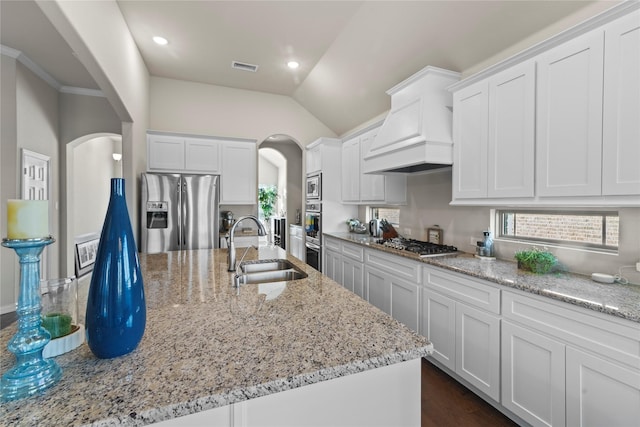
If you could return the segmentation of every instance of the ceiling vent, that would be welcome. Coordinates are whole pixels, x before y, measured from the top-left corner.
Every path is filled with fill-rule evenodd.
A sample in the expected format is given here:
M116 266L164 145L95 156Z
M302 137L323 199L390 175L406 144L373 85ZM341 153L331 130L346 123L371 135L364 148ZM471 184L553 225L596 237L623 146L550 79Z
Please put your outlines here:
M258 65L250 64L237 61L232 61L232 68L245 71L256 72L258 68Z

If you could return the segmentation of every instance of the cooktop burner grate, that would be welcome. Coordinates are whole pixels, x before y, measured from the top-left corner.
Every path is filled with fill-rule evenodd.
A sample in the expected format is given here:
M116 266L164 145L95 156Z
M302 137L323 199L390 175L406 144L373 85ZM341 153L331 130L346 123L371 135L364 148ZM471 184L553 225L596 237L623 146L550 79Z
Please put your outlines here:
M430 257L437 256L454 255L458 253L458 250L455 246L443 245L411 239L399 237L398 238L388 239L380 239L375 242L384 246L399 250L405 250L417 254L421 257Z

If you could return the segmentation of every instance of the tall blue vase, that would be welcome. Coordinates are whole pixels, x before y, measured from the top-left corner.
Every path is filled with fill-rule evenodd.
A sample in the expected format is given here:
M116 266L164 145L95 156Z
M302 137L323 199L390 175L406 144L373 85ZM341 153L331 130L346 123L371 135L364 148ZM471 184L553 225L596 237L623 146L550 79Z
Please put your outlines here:
M135 349L141 340L144 333L146 322L146 308L143 284L138 255L125 199L124 178L112 178L111 183L111 195L97 251L96 259L89 289L86 313L86 338L90 349L99 358L112 358L127 354Z

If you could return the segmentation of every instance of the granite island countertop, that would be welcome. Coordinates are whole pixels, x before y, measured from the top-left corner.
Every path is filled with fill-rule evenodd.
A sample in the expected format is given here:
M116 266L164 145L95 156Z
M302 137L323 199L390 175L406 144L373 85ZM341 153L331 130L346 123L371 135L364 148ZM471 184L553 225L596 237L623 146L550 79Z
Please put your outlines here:
M243 285L238 293L230 284L231 273L227 272L226 250L194 250L140 256L147 307L147 324L144 336L138 348L128 355L112 359L96 359L84 342L79 348L55 358L63 370L63 379L40 396L1 404L0 409L0 424L13 426L142 425L169 419L331 379L426 356L432 352L433 347L427 340L309 266L275 247L261 247L258 251L250 249L245 259L287 258L309 276L298 281ZM0 367L3 373L13 365L14 357L7 351L7 342L17 329L15 324L0 331Z
M374 242L379 238L374 238L367 235L343 232L331 233L325 233L324 235L416 260L424 263L492 282L507 287L543 296L636 322L640 322L640 286L636 285L610 284L603 284L592 281L588 276L566 273L539 275L519 270L516 263L502 260L481 260L470 254L463 253L457 256L434 257L422 258L415 254L386 247Z

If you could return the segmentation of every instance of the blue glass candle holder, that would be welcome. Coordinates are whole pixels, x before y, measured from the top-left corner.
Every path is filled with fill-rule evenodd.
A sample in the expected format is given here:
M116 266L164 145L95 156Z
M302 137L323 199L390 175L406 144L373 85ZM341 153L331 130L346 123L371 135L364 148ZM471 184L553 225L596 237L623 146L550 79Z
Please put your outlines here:
M16 356L16 365L2 375L0 382L0 400L5 401L16 400L37 394L59 381L62 375L61 369L53 359L44 359L42 354L45 346L50 340L50 334L41 324L40 261L40 256L44 248L56 240L51 237L32 239L3 239L2 246L14 249L19 258L20 270L20 290L17 309L18 321L18 331L8 342L8 350Z

